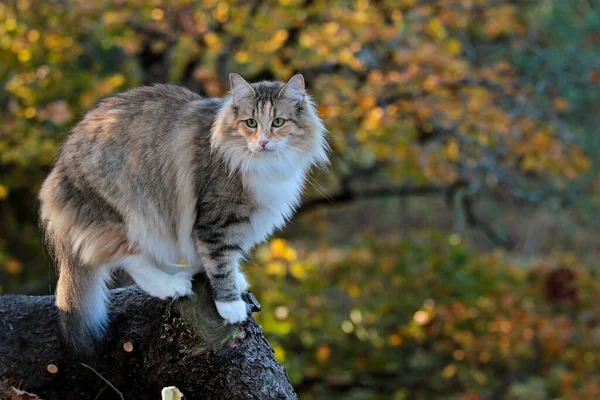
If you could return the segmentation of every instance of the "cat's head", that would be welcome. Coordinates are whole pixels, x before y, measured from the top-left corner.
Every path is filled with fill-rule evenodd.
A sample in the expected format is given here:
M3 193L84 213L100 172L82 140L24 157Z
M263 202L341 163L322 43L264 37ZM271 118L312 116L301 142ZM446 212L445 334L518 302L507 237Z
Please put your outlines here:
M224 154L230 161L230 165L235 168L270 167L268 166L286 168L290 162L307 166L314 164L326 164L328 147L325 136L326 130L318 117L310 96L305 91L303 75L295 75L287 83L266 81L250 84L237 74L230 73L231 95L224 105L217 118L213 130L212 145Z

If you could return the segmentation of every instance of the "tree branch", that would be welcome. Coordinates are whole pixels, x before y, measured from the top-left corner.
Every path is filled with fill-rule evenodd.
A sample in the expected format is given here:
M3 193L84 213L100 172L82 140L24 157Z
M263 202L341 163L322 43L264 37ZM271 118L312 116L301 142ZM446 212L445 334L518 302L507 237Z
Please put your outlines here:
M447 203L457 189L465 185L464 181L448 186L437 186L433 185L425 186L403 186L391 188L385 188L361 192L353 192L348 189L342 191L336 195L312 199L305 201L298 211L298 214L310 211L319 207L332 207L351 202L376 198L416 196L425 196L430 195L445 194ZM510 250L514 248L515 244L512 240L496 230L489 224L476 215L472 198L466 195L462 202L463 209L465 210L466 220L469 227L480 230L492 243Z
M418 195L425 196L423 195L443 194L451 188L444 186L436 186L434 185L418 186L409 185L405 186L369 190L361 192L354 192L349 189L346 189L336 195L312 199L305 201L298 211L299 214L321 206L334 206L355 201L377 198L390 197L400 197Z
M484 221L476 215L472 198L468 196L463 197L462 205L465 212L467 224L471 227L482 231L489 240L497 246L501 246L509 250L514 249L515 243L509 238L495 230L490 224Z

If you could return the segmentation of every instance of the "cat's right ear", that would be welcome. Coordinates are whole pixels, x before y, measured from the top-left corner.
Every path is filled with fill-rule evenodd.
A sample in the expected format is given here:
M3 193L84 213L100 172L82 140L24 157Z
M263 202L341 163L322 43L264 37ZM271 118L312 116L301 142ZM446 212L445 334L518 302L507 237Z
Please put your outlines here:
M230 73L229 77L230 81L232 98L234 103L238 104L246 100L255 96L255 93L252 87L239 75L235 73Z

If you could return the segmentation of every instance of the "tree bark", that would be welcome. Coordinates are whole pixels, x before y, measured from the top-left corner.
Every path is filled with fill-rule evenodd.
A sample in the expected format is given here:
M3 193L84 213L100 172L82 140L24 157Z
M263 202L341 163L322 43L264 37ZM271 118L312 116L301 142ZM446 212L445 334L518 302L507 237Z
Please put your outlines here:
M160 399L162 387L175 386L189 399L283 399L296 398L285 369L274 357L273 351L250 312L260 308L250 293L245 294L250 314L247 321L239 325L225 325L216 310L206 277L198 276L194 285L195 296L170 302L153 298L134 287L112 290L111 295L111 314L109 331L98 352L92 357L83 358L62 343L59 334L54 296L30 296L10 295L0 296L0 399L3 381L47 400L94 399Z

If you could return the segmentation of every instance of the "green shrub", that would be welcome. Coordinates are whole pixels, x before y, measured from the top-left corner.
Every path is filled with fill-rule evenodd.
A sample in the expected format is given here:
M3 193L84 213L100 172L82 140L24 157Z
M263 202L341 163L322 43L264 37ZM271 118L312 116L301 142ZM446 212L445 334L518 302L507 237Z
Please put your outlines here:
M594 274L576 264L572 256L566 256L554 265L542 264L527 270L509 264L502 254L478 255L461 245L459 237L429 234L412 241L381 243L365 239L360 246L346 252L323 250L316 254L303 254L299 262L296 253L283 239L277 239L257 251L256 262L262 267L248 266L249 281L264 309L258 317L280 360L286 365L292 381L302 396L324 398L343 394L359 398L379 398L386 394L392 398L424 399L439 398L475 399L507 398L511 399L596 398L600 393L599 375L600 359L600 283Z

